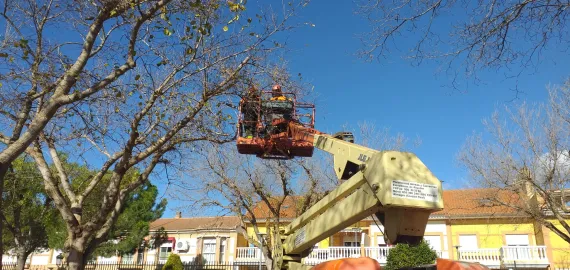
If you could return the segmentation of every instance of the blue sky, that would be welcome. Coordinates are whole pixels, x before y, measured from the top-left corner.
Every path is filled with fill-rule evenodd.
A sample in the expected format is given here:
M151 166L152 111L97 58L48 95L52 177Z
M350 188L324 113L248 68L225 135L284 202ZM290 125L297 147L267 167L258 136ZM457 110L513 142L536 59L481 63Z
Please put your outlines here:
M309 22L315 25L300 28L287 35L287 41L290 51L285 55L291 74L301 73L304 80L315 86L317 111L316 128L324 132L333 133L340 130L342 125L347 124L354 127L358 122L373 122L377 128L389 127L393 133L402 133L411 138L420 137L423 144L413 150L440 180L444 181L444 190L464 187L469 179L465 172L457 166L455 157L467 136L475 131L482 131L481 119L489 116L498 106L509 105L516 94L509 90L517 84L522 92L519 99L534 102L544 101L546 97L545 87L550 84L559 84L569 75L570 59L568 53L551 50L543 55L544 61L534 70L528 70L529 75L523 75L517 80L506 80L503 71L482 73L485 85L473 85L466 81L459 81L463 85L470 84L466 92L459 92L443 86L450 78L435 73L437 63L425 62L419 66L414 66L396 53L382 62L367 63L355 56L356 51L363 47L357 36L371 29L366 21L354 14L354 5L352 1L323 1L313 0L300 14L299 22ZM172 217L180 203L171 199L164 217ZM257 0L264 5L270 3L279 11L282 2L275 0ZM397 39L402 48L410 48L410 39ZM166 195L164 181L157 180L162 195ZM449 21L441 21L436 27L449 27ZM452 18L459 21L463 19L459 12ZM253 0L249 7L257 5Z
M469 85L468 91L460 92L444 86L450 78L435 74L436 63L428 62L416 67L396 54L382 62L367 63L353 55L362 45L356 35L367 31L369 26L363 19L355 15L352 1L312 1L302 12L302 21L312 22L315 27L304 27L290 34L287 40L292 49L287 55L290 71L295 74L302 73L303 79L314 85L317 96L316 100L317 110L316 128L325 132L338 132L343 124L355 125L364 121L375 123L377 128L388 127L394 133L402 133L411 138L419 136L423 144L414 151L440 180L444 181L444 189L463 188L469 179L465 172L457 165L456 156L461 146L472 132L483 131L482 119L490 116L494 110L502 106L512 104L515 93L511 90L516 84L516 80L506 80L501 70L482 73L485 85ZM518 101L540 102L546 99L546 85L559 84L569 75L570 59L566 53L550 51L543 55L545 60L534 70L530 70L517 79L520 92ZM173 216L173 210L169 209L164 216ZM401 46L406 47L408 40L402 39ZM472 81L459 81L464 86ZM171 201L170 206L176 205L176 201ZM279 6L281 1L274 1Z
M290 38L291 44L299 49L289 59L292 71L299 72L314 85L319 97L317 101L317 128L324 131L337 131L343 123L355 123L361 121L374 122L377 127L389 127L393 133L401 132L410 137L420 136L422 144L415 152L422 160L441 180L445 181L444 188L461 188L466 178L465 173L456 166L455 156L468 135L475 131L482 131L481 119L489 117L497 106L509 105L515 96L514 92L509 90L517 83L513 80L506 80L502 73L488 72L484 76L487 85L478 86L470 85L466 92L461 93L448 87L442 87L448 78L435 75L436 64L427 62L417 67L396 55L383 62L366 63L353 55L361 46L360 40L354 36L368 30L366 22L354 15L352 1L339 1L332 5L324 1L313 1L304 12L304 17L314 23L315 27L303 29ZM566 53L548 53L544 59L554 59L558 61L544 61L538 73L519 78L520 98L529 101L543 101L546 97L545 89L548 84L559 84L568 74L569 63Z

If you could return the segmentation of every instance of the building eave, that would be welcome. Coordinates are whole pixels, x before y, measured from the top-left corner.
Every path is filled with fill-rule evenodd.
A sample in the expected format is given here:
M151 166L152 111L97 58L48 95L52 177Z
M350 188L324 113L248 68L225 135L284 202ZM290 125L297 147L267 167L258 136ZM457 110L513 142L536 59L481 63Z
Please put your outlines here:
M232 228L208 228L188 229L164 229L165 232L170 233L182 233L193 232L197 233L202 232L236 232L238 229L238 227L234 227ZM148 231L151 232L157 232L160 230L156 229L152 229Z

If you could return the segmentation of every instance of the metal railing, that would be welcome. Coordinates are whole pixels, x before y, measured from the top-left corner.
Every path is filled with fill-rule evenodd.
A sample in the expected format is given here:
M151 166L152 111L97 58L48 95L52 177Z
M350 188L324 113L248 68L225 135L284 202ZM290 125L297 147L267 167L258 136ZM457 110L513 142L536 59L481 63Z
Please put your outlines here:
M500 249L496 248L488 248L484 249L459 249L459 260L463 261L472 262L478 262L485 265L490 266L499 266L501 263L501 253Z
M183 269L186 270L258 270L266 270L265 264L257 262L258 263L252 262L219 262L205 263L183 262ZM85 265L85 270L162 270L164 263L142 262L122 262L124 263L99 262L95 263L91 262ZM57 265L51 264L49 265L32 265L26 270L58 270ZM1 268L3 270L16 270L16 264L12 262L8 263L3 262ZM67 269L64 266L58 269Z
M261 251L259 248L255 247L238 247L236 251L236 260L241 261L249 261L253 262L264 261L264 255L263 257Z
M386 263L389 251L392 247L369 247L365 248L365 256L368 257L376 259L378 262L382 263Z
M546 250L546 246L503 246L501 249L502 259L504 264L514 264L516 263L521 264L548 264L548 259Z
M492 267L498 267L505 264L509 265L516 263L521 265L526 264L533 265L548 264L548 260L545 246L521 246L519 247L506 246L499 248L465 249L459 249L459 261L476 262ZM305 264L314 265L329 260L354 257L369 257L375 259L382 264L386 263L389 252L392 247L330 247L326 248L316 248L306 257L302 260ZM261 253L258 248L238 248L236 261L252 262L263 261ZM436 251L439 258L442 258L445 253L447 258L451 251Z
M328 248L329 254L329 260L334 259L346 258L357 257L361 257L361 248L359 247L330 247Z
M478 262L485 265L490 266L521 265L546 265L549 263L546 250L546 246L504 246L500 248L472 249L459 249L459 260L470 262Z
M368 257L376 259L379 263L386 263L389 251L393 247L329 247L327 248L316 248L306 257L302 260L305 264L312 265L320 263L329 260L354 257ZM237 252L236 261L240 261L251 262L260 261L261 254L260 250L255 247L250 247L246 248L238 248ZM436 251L439 257L441 257L442 253L441 251ZM262 257L261 261L263 261Z

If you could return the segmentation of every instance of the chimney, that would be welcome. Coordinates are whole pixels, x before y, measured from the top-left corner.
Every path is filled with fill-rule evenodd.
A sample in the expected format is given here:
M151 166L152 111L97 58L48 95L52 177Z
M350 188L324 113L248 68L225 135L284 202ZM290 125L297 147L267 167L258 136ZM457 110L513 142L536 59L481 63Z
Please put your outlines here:
M177 212L176 213L175 218L178 218L176 219L181 218L181 212L179 211Z

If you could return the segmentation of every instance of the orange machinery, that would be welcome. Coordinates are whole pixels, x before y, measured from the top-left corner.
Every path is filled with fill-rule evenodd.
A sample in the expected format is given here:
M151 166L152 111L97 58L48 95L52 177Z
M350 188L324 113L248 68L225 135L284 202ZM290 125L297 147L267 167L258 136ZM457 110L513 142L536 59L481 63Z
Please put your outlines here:
M350 258L335 260L324 262L313 267L312 270L381 270L380 264L373 259L363 257L365 258ZM488 270L489 268L481 264L475 263L470 263L438 258L435 264L416 267L412 267L401 269L402 270L434 270L438 269L453 270Z
M414 153L394 151L380 151L355 144L351 133L324 134L314 129L315 117L315 108L313 104L298 102L294 93L284 93L276 96L274 92L254 93L240 102L237 147L239 153L253 155L266 159L291 159L297 157L311 157L315 148L328 152L334 156L334 170L341 184L284 228L283 250L275 254L282 254L275 260L282 260L282 269L294 270L309 268L301 262L315 244L324 239L364 218L375 215L384 227L384 234L390 244L404 243L417 244L423 237L430 213L443 210L442 189L441 183ZM368 258L346 259L330 261L314 266L314 270L377 270L380 266L375 260ZM435 265L436 269L487 269L480 264L468 263L439 259ZM433 269L424 267L419 269Z
M314 147L312 142L299 138L292 137L291 128L300 128L315 133L320 133L313 129L315 120L315 109L314 104L298 102L295 93L283 93L284 99L278 100L271 100L269 91L262 91L260 96L248 99L242 99L240 103L239 110L237 149L240 154L251 154L266 159L291 159L295 157L312 157Z

